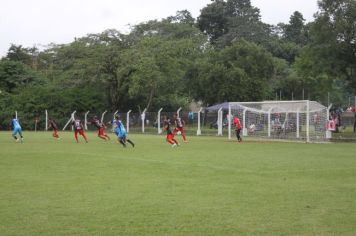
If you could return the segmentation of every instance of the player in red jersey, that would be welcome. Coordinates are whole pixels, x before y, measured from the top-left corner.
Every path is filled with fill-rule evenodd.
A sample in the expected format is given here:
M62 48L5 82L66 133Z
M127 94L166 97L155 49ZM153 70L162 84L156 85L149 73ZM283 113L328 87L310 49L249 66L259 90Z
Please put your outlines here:
M176 134L179 132L180 132L185 143L186 142L187 142L185 133L184 128L183 128L185 124L184 119L183 121L180 117L179 118L177 114L174 114L174 120L176 128L174 129L173 133Z
M105 140L106 141L110 140L110 138L105 132L105 128L106 128L104 124L96 117L98 116L94 116L91 122L88 122L92 124L97 128L98 128L98 137Z
M76 117L72 123L73 127L74 125L75 138L77 143L79 142L78 139L78 133L84 138L87 143L88 143L88 140L84 132L83 124L82 123L80 119L77 118Z
M52 118L50 118L48 119L49 125L50 126L47 128L52 128L53 132L52 136L58 139L60 139L58 132L58 127L55 122Z
M178 141L174 138L174 134L171 129L170 119L167 117L165 117L164 120L164 130L167 132L166 141L172 145L172 147L174 147L179 146L179 145Z
M242 140L241 135L240 137L241 127L242 129L241 123L237 115L235 115L233 119L233 122L235 127L236 135L238 142L241 142Z

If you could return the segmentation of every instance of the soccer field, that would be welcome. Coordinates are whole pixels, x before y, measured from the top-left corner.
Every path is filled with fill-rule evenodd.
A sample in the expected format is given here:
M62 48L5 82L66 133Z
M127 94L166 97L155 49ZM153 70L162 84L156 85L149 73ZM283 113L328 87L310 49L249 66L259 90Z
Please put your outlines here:
M125 149L113 140L106 143L96 137L96 133L88 133L89 143L74 143L73 133L61 133L62 139L58 141L52 138L50 132L24 133L25 143L15 143L9 132L0 132L0 235L355 235L356 229L356 144L312 144L269 142L251 142L235 143L224 138L212 137L189 137L190 143L184 143L178 148L172 148L164 141L164 136L144 135L129 135L136 145Z

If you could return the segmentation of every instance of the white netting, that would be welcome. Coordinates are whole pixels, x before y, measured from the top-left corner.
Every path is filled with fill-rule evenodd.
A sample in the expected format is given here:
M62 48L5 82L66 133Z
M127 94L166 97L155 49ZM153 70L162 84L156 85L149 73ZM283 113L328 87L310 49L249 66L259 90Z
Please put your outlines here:
M326 124L328 116L327 109L328 108L314 101L267 101L263 102L237 102L229 103L229 105L231 116L237 115L243 125L243 136L263 138L280 139L295 139L309 141L321 141L325 139L326 131Z

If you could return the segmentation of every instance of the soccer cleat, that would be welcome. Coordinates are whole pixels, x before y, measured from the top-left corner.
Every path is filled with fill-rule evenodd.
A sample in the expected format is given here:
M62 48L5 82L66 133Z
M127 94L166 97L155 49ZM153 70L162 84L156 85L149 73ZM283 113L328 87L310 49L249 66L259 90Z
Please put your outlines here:
M18 142L21 140L17 139L14 141Z
M21 138L21 144L24 140L24 138Z
M175 143L174 144L173 143L171 147L174 148L178 145Z

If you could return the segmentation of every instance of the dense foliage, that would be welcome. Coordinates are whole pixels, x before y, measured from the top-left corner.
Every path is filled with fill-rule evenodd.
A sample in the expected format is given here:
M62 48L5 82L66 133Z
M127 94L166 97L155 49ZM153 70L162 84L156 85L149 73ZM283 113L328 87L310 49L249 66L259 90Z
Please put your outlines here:
M127 35L113 29L75 39L72 43L60 45L48 45L46 49L41 51L36 48L25 48L20 45L12 45L5 56L0 61L0 104L2 125L6 126L7 118L18 109L29 123L24 125L29 126L33 119L46 109L56 116L64 116L73 111L133 110L140 111L146 108L152 110L162 108L174 110L179 106L186 107L193 101L200 102L206 105L227 101L253 101L275 99L277 94L282 99L314 99L326 104L328 93L334 103L341 103L348 96L356 93L356 2L352 0L322 0L318 2L319 10L315 15L315 20L306 24L302 14L298 11L292 14L289 22L276 25L269 25L262 22L259 9L251 5L250 0L214 0L203 8L199 17L195 20L188 11L178 11L176 15L160 20L154 20L135 25Z

